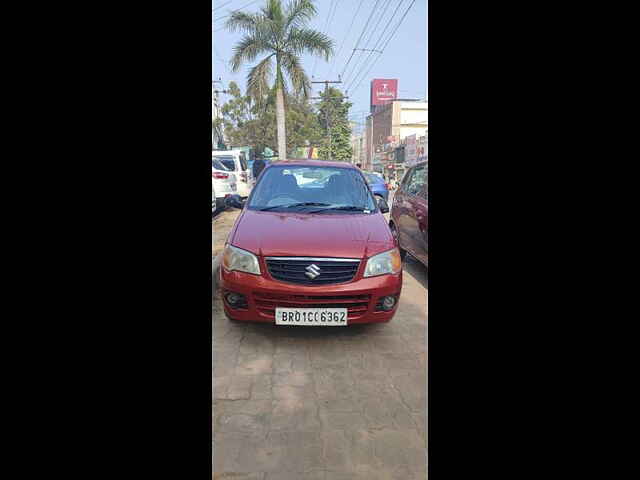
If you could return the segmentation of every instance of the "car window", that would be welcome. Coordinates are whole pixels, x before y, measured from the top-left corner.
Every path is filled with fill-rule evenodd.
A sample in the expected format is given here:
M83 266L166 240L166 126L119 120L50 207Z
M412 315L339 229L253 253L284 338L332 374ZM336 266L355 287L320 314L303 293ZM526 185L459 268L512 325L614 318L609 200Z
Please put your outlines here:
M248 209L280 211L290 210L309 211L316 213L372 213L378 209L369 189L359 171L349 168L314 166L297 166L284 168L277 166L272 166L265 170L258 183L255 187L248 204Z
M219 160L226 168L227 169L231 171L235 171L236 170L235 159L234 157L230 155L226 156L221 156L215 155L215 159Z
M425 169L424 165L420 166L416 166L413 172L411 177L407 183L406 192L411 195L418 195L418 194L426 184L426 180Z
M405 174L403 178L400 186L400 190L406 193L408 193L407 187L410 182L416 168L412 168Z
M367 181L367 183L372 184L383 183L383 179L377 175L369 173L364 173L364 175Z
M212 159L212 168L219 170L228 171L232 171L228 168L218 160L216 159Z

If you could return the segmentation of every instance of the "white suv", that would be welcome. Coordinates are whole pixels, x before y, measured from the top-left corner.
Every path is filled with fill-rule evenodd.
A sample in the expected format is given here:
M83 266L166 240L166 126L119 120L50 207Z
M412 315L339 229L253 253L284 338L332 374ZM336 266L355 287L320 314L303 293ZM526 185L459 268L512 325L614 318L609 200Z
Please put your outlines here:
M212 158L219 161L226 168L236 175L237 183L237 193L240 197L245 198L249 196L251 189L251 185L249 182L248 162L244 151L235 149L237 150L215 151L212 152Z
M217 208L222 208L224 205L224 201L225 197L237 193L236 175L224 166L219 160L212 158L212 189L215 193L215 202Z

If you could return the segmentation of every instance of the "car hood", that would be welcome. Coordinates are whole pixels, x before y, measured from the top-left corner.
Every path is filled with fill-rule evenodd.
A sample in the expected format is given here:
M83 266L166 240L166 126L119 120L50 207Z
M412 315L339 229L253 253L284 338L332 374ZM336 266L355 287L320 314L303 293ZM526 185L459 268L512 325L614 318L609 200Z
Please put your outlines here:
M394 241L384 216L380 213L370 214L311 214L272 212L263 212L245 209L237 221L229 237L231 245L264 256L300 256L350 258L366 258L394 247Z

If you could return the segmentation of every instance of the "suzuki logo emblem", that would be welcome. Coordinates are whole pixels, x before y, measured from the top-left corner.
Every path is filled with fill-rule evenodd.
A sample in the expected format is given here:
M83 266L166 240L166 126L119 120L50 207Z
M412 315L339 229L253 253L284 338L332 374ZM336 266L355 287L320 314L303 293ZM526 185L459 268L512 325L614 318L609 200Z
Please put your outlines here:
M317 265L313 264L306 268L306 272L305 275L312 280L319 276L321 272L320 268Z

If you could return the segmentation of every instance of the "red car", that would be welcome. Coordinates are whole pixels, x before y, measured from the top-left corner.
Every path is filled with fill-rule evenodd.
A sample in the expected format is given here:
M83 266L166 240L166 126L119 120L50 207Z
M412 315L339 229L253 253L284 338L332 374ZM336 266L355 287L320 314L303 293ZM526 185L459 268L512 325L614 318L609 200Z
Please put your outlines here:
M226 315L233 320L272 323L280 325L336 326L390 321L396 312L402 285L402 264L399 250L383 215L389 210L384 198L376 201L361 171L347 163L308 160L273 163L265 168L246 203L242 204L236 195L231 204L243 209L230 232L220 268L220 283Z
M400 186L394 195L389 224L391 230L397 242L403 259L407 252L426 266L428 265L428 233L427 182L427 162L421 162L408 170L405 175Z

